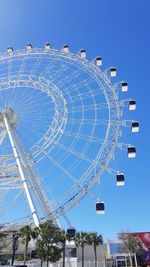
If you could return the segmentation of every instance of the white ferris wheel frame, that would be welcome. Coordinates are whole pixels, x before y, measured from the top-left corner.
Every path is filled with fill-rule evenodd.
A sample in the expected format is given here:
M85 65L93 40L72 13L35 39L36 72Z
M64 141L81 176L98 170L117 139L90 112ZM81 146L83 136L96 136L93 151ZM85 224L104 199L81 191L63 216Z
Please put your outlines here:
M91 189L101 178L104 172L108 169L109 163L113 157L116 147L119 147L120 127L128 125L128 121L124 121L122 118L122 113L121 106L123 107L125 102L119 100L118 92L115 86L112 85L110 80L106 74L97 67L94 63L82 58L78 55L66 53L62 50L57 50L51 49L48 51L43 48L33 48L30 52L26 49L18 50L8 53L2 54L0 60L1 62L5 62L11 58L16 59L20 57L36 57L40 56L47 57L51 56L56 57L60 57L63 59L71 60L72 64L76 64L76 61L92 77L96 80L106 100L106 104L108 109L108 117L106 134L98 154L91 167L94 169L94 173L92 177L88 175L89 168L75 186L78 190L74 194L72 191L68 199L68 200L61 205L54 211L50 202L49 204L44 192L40 187L40 185L32 171L32 167L33 165L23 148L20 149L21 145L17 136L16 137L13 129L10 131L11 127L7 118L4 113L4 117L7 133L12 132L10 139L14 139L20 154L28 166L28 171L32 179L32 187L36 182L36 187L38 183L38 193L36 194L36 198L44 211L45 218L49 218L55 220L60 216L76 205L84 196L88 194ZM35 163L37 163L47 156L52 148L53 140L58 143L64 131L67 121L67 113L68 113L66 101L60 89L49 80L45 80L42 76L37 78L35 75L22 75L22 73L11 76L11 80L6 77L0 79L1 91L11 87L31 87L42 91L52 98L55 104L56 112L52 124L42 137L29 151ZM39 224L39 220L29 192L28 187L30 188L29 181L24 178L23 183L27 184L26 192L28 200L35 223L37 226ZM19 171L21 177L21 165ZM10 155L6 158L6 162L10 156ZM9 183L7 183L7 188L9 188ZM0 139L4 139L2 135ZM8 169L12 167L8 165ZM86 186L82 185L86 183ZM17 154L15 157L18 158Z

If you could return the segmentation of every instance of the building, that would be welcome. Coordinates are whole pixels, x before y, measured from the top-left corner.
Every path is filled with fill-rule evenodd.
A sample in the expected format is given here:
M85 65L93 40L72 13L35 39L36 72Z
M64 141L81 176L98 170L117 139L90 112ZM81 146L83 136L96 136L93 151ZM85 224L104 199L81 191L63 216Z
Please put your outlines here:
M133 259L134 265L145 266L149 266L150 264L150 232L137 232L135 233L127 233L131 236L136 236L139 241L139 247L138 252L137 254L133 256ZM108 262L110 257L110 262L117 267L126 266L130 266L130 262L129 255L128 255L125 253L121 253L119 248L120 244L120 241L118 240L114 241L108 240L107 243L107 249L109 257L108 258ZM137 260L137 264L136 262Z
M130 266L130 261L129 256L125 253L121 253L119 248L120 244L120 240L108 240L105 244L97 246L97 267L117 267ZM24 245L18 237L17 239L18 230L15 226L8 230L7 229L8 234L6 242L6 246L1 253L1 256L5 254L4 259L8 259L11 262L13 252L14 238L16 238L15 249L15 254L19 256L24 254ZM128 233L135 236L139 239L139 249L141 253L139 257L137 254L137 260L138 265L143 266L150 265L150 232L142 232L138 233ZM76 266L80 267L82 262L82 247L76 247L74 242L71 243L67 243L66 258L66 266L73 267L77 267ZM95 267L94 260L95 260L94 249L92 245L84 245L84 257L85 267ZM28 255L31 260L34 256L34 254L36 247L35 240L30 240L28 250ZM60 267L62 260L53 266ZM135 266L136 265L136 261L134 261ZM31 265L34 267L34 264Z

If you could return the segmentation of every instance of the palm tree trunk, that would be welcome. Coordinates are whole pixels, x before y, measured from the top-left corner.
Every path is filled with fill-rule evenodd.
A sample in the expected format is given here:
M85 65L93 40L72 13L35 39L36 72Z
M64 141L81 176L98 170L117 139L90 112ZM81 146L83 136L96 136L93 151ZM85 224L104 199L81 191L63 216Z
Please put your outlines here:
M18 238L17 235L16 237L14 233L13 238L13 248L12 261L11 263L13 266L15 257L16 247L16 243Z
M95 243L94 246L94 250L95 262L95 267L97 267L97 251Z
M137 263L137 258L136 253L134 253L135 265L137 267L138 266Z
M84 267L84 246L83 242L81 246L82 250L82 267Z
M62 267L65 267L65 259L66 245L66 240L64 240L63 245L63 262Z
M132 260L132 256L129 252L129 254L130 266L133 266Z
M41 267L42 267L43 263L42 259L41 262Z
M24 264L25 266L27 256L28 246L28 240L26 238L25 242L25 246L24 259Z
M48 259L47 262L47 267L48 267L49 263Z

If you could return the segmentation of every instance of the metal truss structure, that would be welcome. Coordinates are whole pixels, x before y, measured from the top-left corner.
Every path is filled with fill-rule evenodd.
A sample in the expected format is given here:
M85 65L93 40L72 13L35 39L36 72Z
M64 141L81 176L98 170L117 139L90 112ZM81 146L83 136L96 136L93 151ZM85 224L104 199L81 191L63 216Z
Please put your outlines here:
M127 86L126 82L112 84L110 76L114 76L115 67L102 72L100 66L100 57L91 62L86 59L86 53L84 49L77 54L72 54L67 46L60 50L52 49L49 44L40 49L34 48L29 44L25 49L13 51L10 46L6 53L0 55L0 149L0 217L7 221L29 214L24 205L24 192L35 223L38 227L41 218L56 220L61 215L76 205L84 196L88 194L93 186L99 181L106 170L111 171L110 162L114 155L116 148L128 149L129 145L120 143L120 138L123 127L132 126L133 120L124 120L124 110L132 99L120 100L119 96L123 84ZM108 75L112 69L112 74Z

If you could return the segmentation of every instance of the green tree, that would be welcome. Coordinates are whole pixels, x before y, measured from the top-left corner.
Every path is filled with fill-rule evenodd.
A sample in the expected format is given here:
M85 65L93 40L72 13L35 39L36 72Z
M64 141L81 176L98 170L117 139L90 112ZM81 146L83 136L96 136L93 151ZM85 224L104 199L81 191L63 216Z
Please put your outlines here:
M61 257L61 254L62 250L60 246L60 239L61 231L58 227L54 225L52 221L47 221L46 223L40 224L36 231L37 231L39 237L37 241L37 255L41 260L41 265L42 267L42 263L45 261L47 262L47 267L49 262L54 262L58 261Z
M70 236L63 230L61 231L60 232L60 241L62 245L62 259L63 257L62 267L65 267L65 262L66 248L66 241L69 240L70 240Z
M84 267L84 248L86 244L89 244L89 238L88 233L81 231L82 232L77 232L76 237L75 235L75 240L76 246L81 246L82 254L82 267Z
M102 235L98 235L97 232L91 232L89 235L89 243L93 245L94 251L95 265L95 267L97 267L97 246L103 243L103 240Z
M2 249L6 247L6 240L7 234L4 230L2 225L0 225L0 251L1 253Z
M137 263L136 254L138 253L139 249L139 239L135 236L128 232L126 233L123 232L118 235L119 239L121 242L120 247L119 245L120 252L125 253L129 255L130 263L131 266L133 266L133 256L135 259L135 264L137 267Z
M4 226L0 225L0 252L5 246L5 240L7 235L6 234L3 229L3 227Z
M23 227L20 229L20 236L22 240L22 244L23 243L25 244L24 257L24 264L25 266L27 255L29 242L30 242L32 238L34 239L36 238L36 234L35 231L30 227L32 226L27 225Z
M67 234L64 230L63 232L62 230L60 240L62 244L63 248L62 247L63 260L62 267L65 267L65 261L66 247Z

